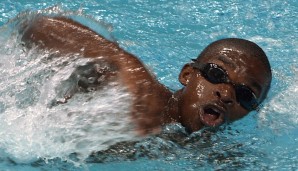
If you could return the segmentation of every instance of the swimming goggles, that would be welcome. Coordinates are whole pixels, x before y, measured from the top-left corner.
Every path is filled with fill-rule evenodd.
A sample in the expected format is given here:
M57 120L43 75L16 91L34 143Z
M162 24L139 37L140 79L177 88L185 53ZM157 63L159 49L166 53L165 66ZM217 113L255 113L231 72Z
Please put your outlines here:
M253 91L247 86L243 84L236 84L229 80L228 76L226 71L216 64L212 63L208 63L203 65L200 67L198 67L198 63L196 61L193 66L201 72L203 77L210 82L214 84L227 83L233 85L236 95L236 99L242 107L249 111L255 110L256 109L258 105L257 98Z

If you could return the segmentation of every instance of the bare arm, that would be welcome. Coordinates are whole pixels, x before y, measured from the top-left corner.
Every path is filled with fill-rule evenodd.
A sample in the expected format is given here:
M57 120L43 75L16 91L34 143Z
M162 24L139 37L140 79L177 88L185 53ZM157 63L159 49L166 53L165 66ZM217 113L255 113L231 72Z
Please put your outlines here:
M139 129L141 134L145 134L152 131L161 125L161 114L167 104L168 100L171 95L171 92L158 82L153 76L136 57L120 48L117 44L106 39L89 28L69 19L61 17L50 18L48 17L40 17L32 21L24 31L22 40L29 49L34 44L43 49L58 51L58 54L72 54L77 53L89 58L101 57L106 61L116 66L118 70L117 77L129 90L135 97L132 114L133 118L137 120Z

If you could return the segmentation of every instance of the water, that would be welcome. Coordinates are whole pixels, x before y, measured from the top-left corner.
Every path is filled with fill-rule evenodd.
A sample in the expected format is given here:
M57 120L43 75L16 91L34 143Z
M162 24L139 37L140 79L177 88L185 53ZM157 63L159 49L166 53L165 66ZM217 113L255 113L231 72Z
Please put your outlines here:
M2 0L0 4L1 43L0 54L1 60L0 123L0 170L151 170L293 170L297 170L298 143L297 108L298 85L297 28L298 2L294 0L290 1L242 1L238 0L201 2L180 0L174 1L123 1L117 0L105 2L87 1L28 1L16 1ZM111 39L116 40L123 48L140 57L148 66L162 83L174 90L180 89L177 77L182 66L196 56L206 45L215 40L226 37L237 37L249 39L259 44L265 51L269 57L273 72L273 80L268 97L260 111L251 113L248 117L227 126L216 132L212 130L203 130L188 136L180 125L172 125L165 127L161 135L147 137L141 140L136 138L130 128L125 126L129 120L124 113L120 113L124 120L117 124L108 122L119 115L119 110L125 111L131 105L122 101L129 102L131 97L116 85L112 90L97 93L117 94L116 104L110 104L109 98L89 100L90 97L104 95L98 94L79 95L67 105L58 105L52 108L46 107L54 100L63 100L60 96L71 92L71 72L77 67L89 63L74 57L72 62L51 58L50 54L39 54L34 51L24 52L18 43L18 35L11 20L24 11L43 11L48 8L47 12L61 13L72 16ZM96 118L98 109L112 113L112 118ZM67 84L70 88L56 92L56 88ZM86 101L86 107L78 107L77 101ZM131 140L113 146L122 138ZM86 116L79 115L83 112L90 114ZM113 111L112 105L120 108ZM103 105L93 107L95 103ZM91 152L100 149L96 154ZM71 117L66 116L70 113Z

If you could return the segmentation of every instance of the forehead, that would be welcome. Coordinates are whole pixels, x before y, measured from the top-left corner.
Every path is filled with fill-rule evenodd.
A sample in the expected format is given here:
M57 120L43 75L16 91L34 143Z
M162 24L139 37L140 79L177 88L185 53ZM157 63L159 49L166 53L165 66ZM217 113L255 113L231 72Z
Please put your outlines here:
M269 74L266 70L265 66L257 57L253 56L249 53L245 53L242 51L226 48L222 48L222 49L215 51L207 53L198 61L201 63L216 63L221 67L226 70L231 80L237 83L245 84L249 86L261 95L266 88L268 80L268 74Z
M232 49L233 48L221 48L223 49L218 49L205 54L205 55L198 60L201 62L208 62L216 60L219 60L223 62L224 64L229 66L235 69L238 68L243 68L243 69L258 65L259 66L263 66L263 63L256 57L252 55L254 54L244 52L244 51ZM264 69L265 70L264 68L260 68L260 69Z

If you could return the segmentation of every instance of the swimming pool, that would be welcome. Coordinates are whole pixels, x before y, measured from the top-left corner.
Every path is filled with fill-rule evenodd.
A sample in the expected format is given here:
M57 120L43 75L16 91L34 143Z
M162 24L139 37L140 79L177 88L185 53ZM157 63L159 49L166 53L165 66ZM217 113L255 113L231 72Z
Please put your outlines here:
M28 144L17 142L21 140L11 134L5 134L10 127L1 125L0 158L0 170L80 170L84 169L95 170L234 170L297 170L298 142L298 102L297 98L298 94L298 66L297 47L298 27L297 19L298 11L298 4L297 0L287 1L242 1L238 0L204 2L179 0L175 1L167 0L153 1L145 0L125 1L117 0L106 2L89 1L83 2L77 0L69 1L47 0L17 2L2 0L0 4L1 15L0 22L3 31L7 21L13 18L20 12L27 10L41 10L47 8L55 11L54 5L58 5L64 14L73 11L94 17L96 21L104 21L106 28L113 29L112 34L122 47L140 57L157 76L160 81L172 89L177 90L180 86L177 79L181 66L197 55L206 45L215 40L227 37L239 37L251 40L259 44L267 53L273 69L273 79L271 91L261 110L214 133L210 130L203 130L190 136L186 135L180 125L172 125L164 129L163 134L156 137L149 137L143 140L117 146L92 156L81 162L76 155L71 155L66 159L64 155L48 156L64 150L51 145L46 149L36 149L32 152L48 155L40 157L45 160L31 160L30 153L26 149L32 142L29 134L25 139ZM0 96L0 116L6 114L4 110L6 104L2 102L11 96ZM6 55L17 56L16 51L7 52L5 47L1 47L1 58ZM26 130L20 123L20 127L14 127L15 131L25 130L29 133L35 132L39 129ZM11 123L19 114L11 112ZM10 81L0 80L1 88ZM54 153L42 153L46 151L54 151ZM90 22L94 28L97 24ZM15 45L15 41L8 44ZM67 151L70 155L73 151Z

